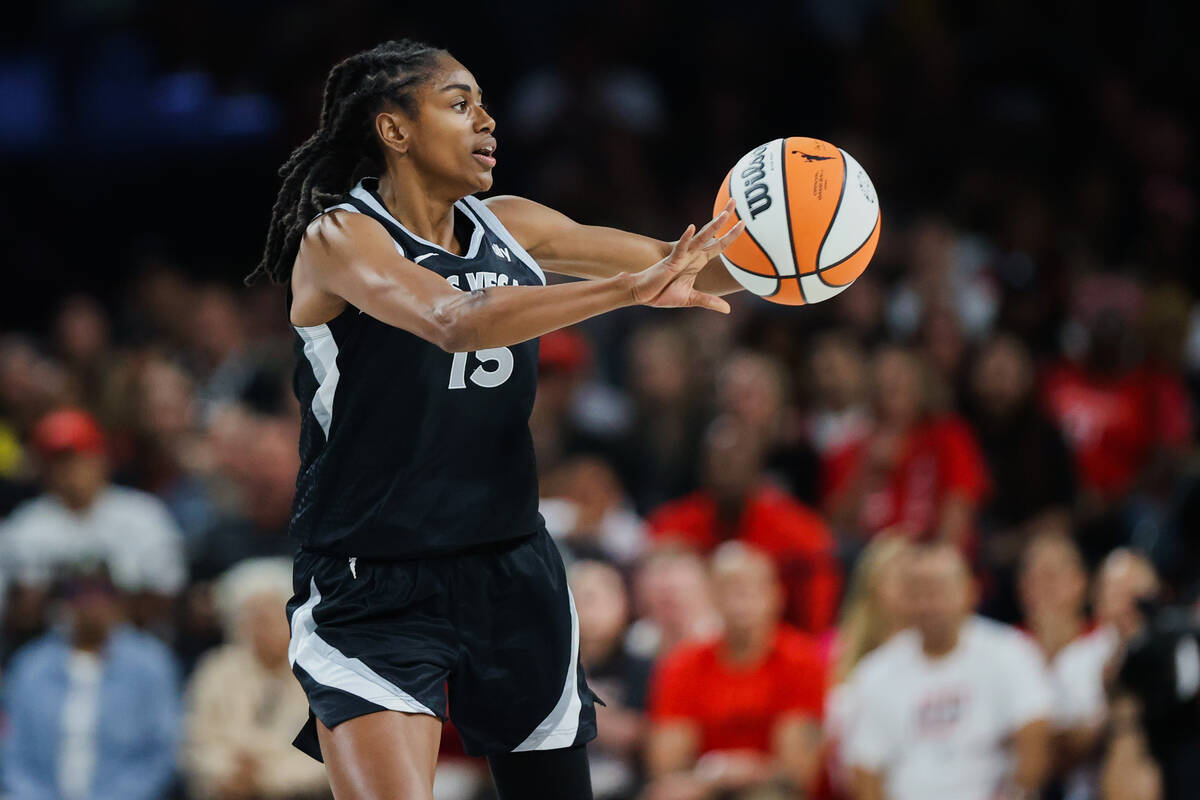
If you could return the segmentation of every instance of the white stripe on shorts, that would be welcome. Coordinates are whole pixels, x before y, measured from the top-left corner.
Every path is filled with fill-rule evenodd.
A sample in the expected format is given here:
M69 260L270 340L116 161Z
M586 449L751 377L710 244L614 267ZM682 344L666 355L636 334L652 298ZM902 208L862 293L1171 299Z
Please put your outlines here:
M582 699L579 694L577 670L579 643L579 624L573 596L568 587L568 599L570 606L572 631L570 661L562 693L556 706L543 721L513 752L559 749L569 747L573 744L578 732L580 713L582 709Z
M390 710L436 716L429 708L372 670L359 659L348 657L317 635L313 610L322 598L314 579L310 579L310 598L293 613L291 624L292 635L289 645L289 661L293 666L298 665L317 683L344 691Z

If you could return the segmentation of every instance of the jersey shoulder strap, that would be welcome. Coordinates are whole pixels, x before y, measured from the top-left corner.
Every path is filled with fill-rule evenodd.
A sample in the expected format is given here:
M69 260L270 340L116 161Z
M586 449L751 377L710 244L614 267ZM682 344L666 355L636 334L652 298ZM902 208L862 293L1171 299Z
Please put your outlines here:
M497 237L519 258L531 269L544 285L547 281L544 273L540 266L522 247L493 212L481 201L473 196L467 195L462 201L470 211L474 213L483 225Z

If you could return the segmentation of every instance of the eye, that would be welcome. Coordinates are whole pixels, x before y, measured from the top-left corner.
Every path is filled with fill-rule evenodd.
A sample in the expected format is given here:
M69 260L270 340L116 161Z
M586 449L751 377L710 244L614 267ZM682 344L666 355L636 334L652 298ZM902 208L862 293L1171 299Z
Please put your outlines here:
M459 100L452 104L452 107L459 111L464 111L467 105L467 100Z

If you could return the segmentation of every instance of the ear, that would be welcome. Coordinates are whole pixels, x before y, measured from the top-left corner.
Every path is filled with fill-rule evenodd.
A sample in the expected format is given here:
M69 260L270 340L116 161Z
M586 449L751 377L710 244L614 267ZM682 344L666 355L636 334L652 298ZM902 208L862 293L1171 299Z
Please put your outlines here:
M399 113L394 111L382 111L375 117L375 128L383 148L389 149L401 156L406 155L410 143L409 126L408 120Z

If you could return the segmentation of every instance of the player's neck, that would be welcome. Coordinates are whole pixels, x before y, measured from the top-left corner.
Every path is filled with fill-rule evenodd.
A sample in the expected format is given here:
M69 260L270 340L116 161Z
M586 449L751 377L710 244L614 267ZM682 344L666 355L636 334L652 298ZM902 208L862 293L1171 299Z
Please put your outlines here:
M440 197L426 186L417 175L406 175L397 180L389 172L379 178L378 193L391 215L412 233L451 252L456 252L453 219L453 205L456 199Z

